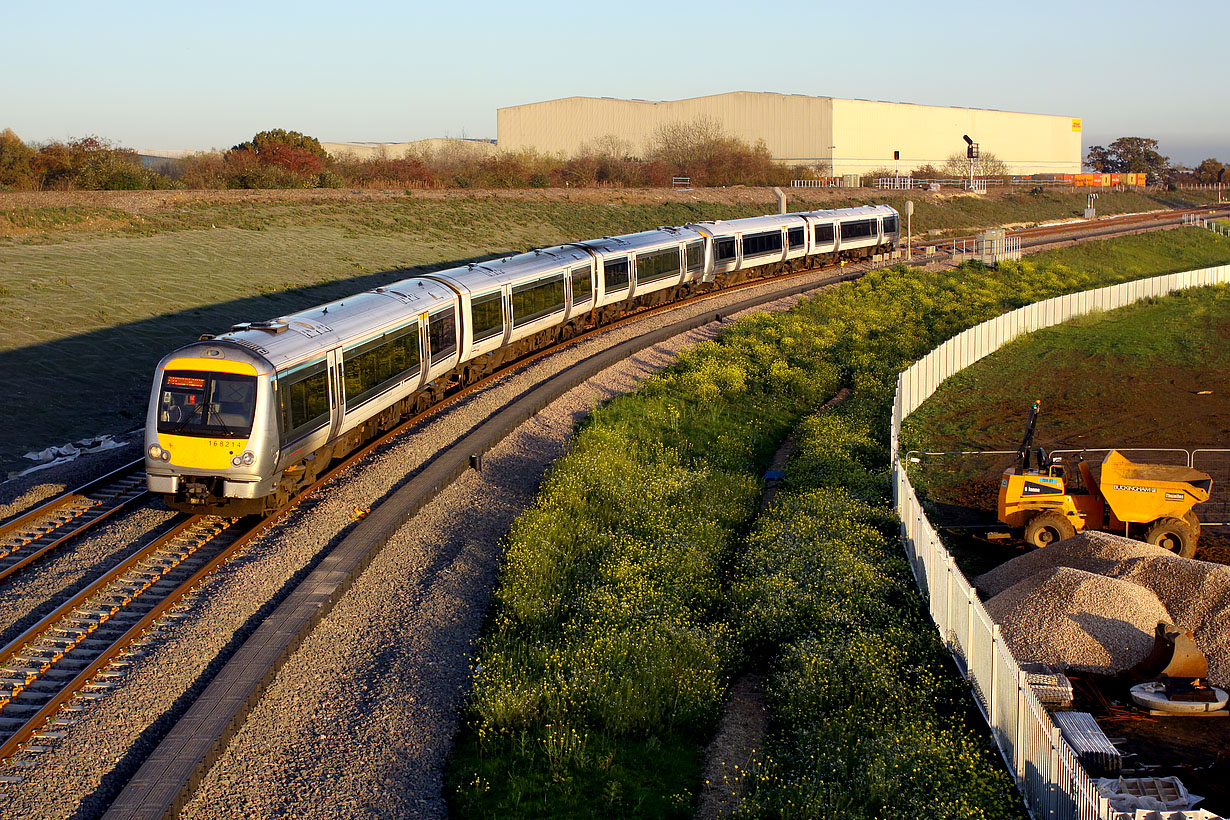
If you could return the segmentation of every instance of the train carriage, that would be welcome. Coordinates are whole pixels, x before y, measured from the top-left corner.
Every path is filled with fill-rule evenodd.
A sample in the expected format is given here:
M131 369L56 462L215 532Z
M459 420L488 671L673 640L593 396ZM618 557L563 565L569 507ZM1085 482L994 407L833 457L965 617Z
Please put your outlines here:
M834 210L818 210L799 214L811 229L806 231L810 257L860 258L895 246L899 240L899 217L894 208L883 205Z
M795 260L800 260L808 255L806 222L800 214L783 214L733 220L711 221L691 224L686 226L704 234L712 247L712 260L706 281L713 281L720 278L732 283L744 280L754 275L764 275L791 269Z

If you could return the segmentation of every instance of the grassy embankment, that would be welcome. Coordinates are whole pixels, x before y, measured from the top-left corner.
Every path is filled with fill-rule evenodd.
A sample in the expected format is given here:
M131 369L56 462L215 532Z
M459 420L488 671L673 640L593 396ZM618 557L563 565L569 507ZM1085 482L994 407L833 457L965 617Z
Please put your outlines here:
M20 452L94 434L132 429L142 420L151 371L162 354L207 332L220 332L236 322L272 318L431 269L550 244L698 220L747 216L773 210L769 191L699 191L689 192L611 191L608 202L595 202L596 192L490 196L374 196L327 192L311 199L279 198L275 193L238 201L225 192L177 199L175 193L106 194L115 207L11 205L0 209L0 377L8 387L0 420L0 468L16 466ZM1082 197L1069 193L956 196L919 194L914 231L966 232L984 226L1079 215ZM905 195L821 191L791 196L790 208L837 207L878 200L900 205ZM1116 193L1099 200L1103 213L1152 209L1179 201L1167 194Z
M884 271L826 293L788 313L744 319L716 342L701 344L674 367L594 413L510 535L507 562L476 662L474 701L448 776L457 816L686 817L693 811L703 749L731 678L745 667L768 671L773 728L741 812L748 817L995 817L1020 815L1011 786L976 718L971 718L964 684L950 671L895 540L887 479L887 419L896 373L946 337L998 313L1056 294L1230 259L1230 243L1197 230L1100 243L1096 265L1063 264L1065 251L988 272L972 265L953 272ZM844 383L855 395L835 412L808 419L773 511L753 522L760 473L785 431Z

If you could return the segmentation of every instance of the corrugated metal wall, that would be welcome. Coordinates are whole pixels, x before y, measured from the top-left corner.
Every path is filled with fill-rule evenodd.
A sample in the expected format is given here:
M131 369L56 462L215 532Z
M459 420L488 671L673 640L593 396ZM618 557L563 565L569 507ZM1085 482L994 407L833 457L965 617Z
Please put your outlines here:
M613 136L629 145L634 154L642 154L655 131L663 124L709 117L718 121L726 133L752 143L763 138L774 158L792 165L832 163L834 175L865 172L877 167L893 167L893 150L902 151L901 173L926 163L941 165L950 153L965 150L962 134L968 134L1018 173L1075 173L1080 171L1081 137L1079 122L1071 117L765 93L737 92L666 102L575 97L498 109L498 148L513 151L527 148L569 156L605 137Z

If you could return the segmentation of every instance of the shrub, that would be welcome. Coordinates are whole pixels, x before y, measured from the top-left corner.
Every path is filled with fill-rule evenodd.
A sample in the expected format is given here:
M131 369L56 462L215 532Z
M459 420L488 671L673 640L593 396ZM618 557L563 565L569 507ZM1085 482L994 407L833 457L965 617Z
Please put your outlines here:
M116 148L108 141L92 135L66 143L51 142L41 146L30 162L32 174L39 187L55 189L143 189L149 187L151 175L142 165L137 154L130 149Z
M35 187L35 180L32 165L35 151L24 143L11 129L0 130L0 188L9 188L22 189Z

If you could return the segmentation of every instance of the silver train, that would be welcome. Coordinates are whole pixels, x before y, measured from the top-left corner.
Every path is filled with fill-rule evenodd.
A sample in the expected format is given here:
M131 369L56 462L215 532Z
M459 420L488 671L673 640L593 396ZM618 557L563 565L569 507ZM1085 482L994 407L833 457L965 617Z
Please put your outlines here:
M705 289L870 255L893 247L899 239L899 214L886 205L690 224L568 244L418 276L278 319L236 325L227 333L190 344L163 357L155 375L146 424L147 487L178 509L239 515L275 510L319 475L330 462L439 399L451 388L475 381L530 352L641 307L666 303Z

